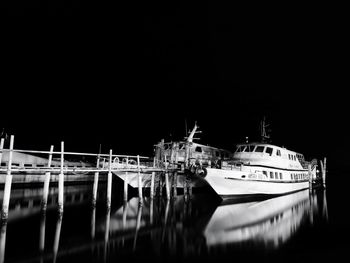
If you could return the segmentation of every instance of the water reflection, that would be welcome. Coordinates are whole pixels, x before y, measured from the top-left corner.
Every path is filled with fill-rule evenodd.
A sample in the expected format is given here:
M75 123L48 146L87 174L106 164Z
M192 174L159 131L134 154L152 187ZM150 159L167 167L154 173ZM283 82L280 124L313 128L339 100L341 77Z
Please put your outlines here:
M271 246L276 248L287 241L298 229L303 221L307 219L309 215L313 217L313 210L318 210L316 195L309 195L309 189L291 194L265 200L259 202L255 201L251 202L234 204L225 204L217 208L212 216L205 229L204 233L206 240L208 246L231 243L251 241L255 243L262 243L266 246Z
M229 244L237 244L241 247L259 246L275 249L288 242L300 230L302 225L306 224L310 225L315 224L322 218L328 219L328 211L325 191L315 191L311 193L307 190L283 196L263 200L227 201L223 202L210 194L196 194L190 199L180 195L169 200L162 198L151 199L146 197L141 204L136 196L128 201L113 200L111 209L106 209L104 203L93 207L84 204L90 204L91 196L91 187L77 189L73 187L67 188L66 207L64 214L65 220L58 214L56 209L49 209L44 213L40 212L40 201L37 212L34 200L30 209L25 206L9 211L9 224L3 224L1 229L0 244L0 263L9 258L9 262L31 262L64 261L68 259L78 257L81 261L106 262L111 262L124 255L127 259L129 255L137 259L143 259L146 254L155 260L171 258L176 258L179 254L184 260L188 257L206 255L215 247L225 246ZM19 250L33 243L33 236L39 237L30 252L17 253ZM10 235L12 240L6 244L6 233L10 228L12 232L7 236L8 242ZM16 239L15 234L24 234L23 240ZM20 205L24 201L19 198L13 202ZM40 193L32 195L34 199L41 198ZM53 244L53 248L46 249L45 244ZM50 196L51 200L55 200L55 194ZM27 226L20 228L26 222L30 222ZM5 243L7 255L5 259ZM28 193L25 198L28 202ZM72 198L67 198L70 193Z
M59 245L60 239L61 230L62 222L62 214L59 214L57 218L56 228L55 233L53 249L53 263L57 262L56 261L57 256L58 252Z
M6 222L1 222L1 226L0 239L0 263L2 263L4 262L5 254L6 238L6 232L7 226Z

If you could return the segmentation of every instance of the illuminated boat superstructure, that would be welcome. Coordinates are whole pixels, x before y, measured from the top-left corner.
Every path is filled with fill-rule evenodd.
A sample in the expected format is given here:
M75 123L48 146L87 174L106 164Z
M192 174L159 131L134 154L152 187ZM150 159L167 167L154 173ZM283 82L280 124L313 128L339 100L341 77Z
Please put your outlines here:
M224 198L227 197L257 195L279 195L293 192L308 188L310 176L316 178L317 159L310 162L305 161L304 156L300 153L266 142L263 137L262 142L254 143L239 143L231 161L223 161L221 168L203 168L199 174L215 191L219 195Z

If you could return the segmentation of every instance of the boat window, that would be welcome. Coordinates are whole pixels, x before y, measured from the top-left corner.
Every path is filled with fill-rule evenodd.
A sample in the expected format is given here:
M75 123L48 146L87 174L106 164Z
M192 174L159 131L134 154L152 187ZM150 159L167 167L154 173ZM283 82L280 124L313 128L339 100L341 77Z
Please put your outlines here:
M247 147L243 150L246 152L253 152L253 151L255 147L255 145L250 145L246 146Z
M266 177L267 176L267 172L265 171L263 171L263 173Z
M273 172L270 172L270 178L273 179Z
M195 148L196 153L197 152L202 152L202 148L198 146Z
M236 151L237 152L242 152L242 148L243 147L239 146Z
M282 173L281 172L279 173L280 179L282 179Z
M180 143L182 144L179 144L179 150L182 150L184 148L184 144Z
M276 153L277 156L281 156L281 154L280 150L277 150Z
M265 152L269 154L271 157L273 150L274 149L270 147L266 147L266 148Z
M275 172L275 179L278 179L278 172Z
M255 150L255 152L263 152L265 147L263 146L257 146Z
M220 152L216 151L215 153L216 157L219 157L220 156Z

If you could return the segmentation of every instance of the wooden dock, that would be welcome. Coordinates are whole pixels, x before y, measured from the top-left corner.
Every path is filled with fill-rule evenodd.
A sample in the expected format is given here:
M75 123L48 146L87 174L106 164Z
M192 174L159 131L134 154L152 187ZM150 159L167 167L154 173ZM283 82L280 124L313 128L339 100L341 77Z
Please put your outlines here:
M14 148L14 136L11 134L9 149L4 149L4 139L1 139L0 146L0 163L3 163L2 158L4 153L8 153L8 159L5 166L0 166L1 181L4 185L4 194L1 213L1 220L7 220L8 216L8 211L14 174L20 174L31 175L30 180L43 184L42 210L46 209L50 183L54 182L58 182L58 209L59 213L63 213L64 201L64 186L70 179L73 174L83 174L93 182L92 201L93 207L96 203L98 184L102 175L107 183L106 199L106 203L108 210L111 206L112 194L112 181L113 173L120 172L129 173L137 173L138 177L138 196L141 203L143 198L142 174L148 173L151 174L151 182L150 197L152 198L156 195L155 186L155 178L157 174L163 177L164 184L159 185L160 188L165 187L166 198L170 199L172 194L176 197L176 180L170 180L170 178L176 178L179 169L168 165L159 165L159 162L153 158L138 155L134 156L128 155L114 155L111 149L108 154L102 154L71 152L64 152L64 143L62 140L60 151L55 151L52 145L49 151L19 150ZM27 167L23 165L13 165L13 153L43 154L48 156L48 160L46 165L38 167ZM95 166L82 167L65 165L65 157L69 155L73 155L81 157L88 156L96 158L96 162ZM128 200L128 181L126 176L124 183L124 200ZM53 157L58 155L60 161L59 165L52 166ZM191 194L192 190L190 185L188 185L189 189L185 193ZM158 189L161 195L164 189Z

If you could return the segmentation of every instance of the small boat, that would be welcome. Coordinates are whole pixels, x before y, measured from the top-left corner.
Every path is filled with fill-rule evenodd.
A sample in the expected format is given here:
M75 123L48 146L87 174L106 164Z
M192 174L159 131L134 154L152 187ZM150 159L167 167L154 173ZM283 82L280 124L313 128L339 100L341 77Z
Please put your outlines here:
M228 150L215 147L194 142L193 140L198 139L194 137L196 133L202 133L197 129L199 128L195 122L194 127L187 137L186 137L181 141L171 142L167 142L161 141L159 144L155 145L155 155L156 159L161 161L167 163L167 165L179 165L190 169L194 167L197 163L205 167L218 167L221 161L226 159L230 159L234 154Z
M193 142L195 134L199 133L197 123L187 137L183 140L172 142L164 142L164 140L155 145L155 150L154 163L157 168L177 168L180 170L177 178L177 188L183 188L185 182L193 187L201 187L206 186L205 182L195 177L191 177L190 181L187 180L186 175L195 173L198 166L199 167L219 167L222 161L228 159L233 156L233 153L227 150ZM129 171L131 172L114 172L118 177L124 181L127 175L128 184L135 189L138 187L138 172ZM112 167L120 167L137 168L137 163L133 160L119 160L113 161ZM141 170L142 183L142 187L147 188L151 186L151 173L143 173ZM142 165L141 163L140 168L147 168L147 165ZM152 161L150 165L154 165ZM103 164L104 168L107 164Z
M308 188L310 183L309 179L316 178L317 160L315 159L310 162L305 161L303 154L274 145L268 142L269 136L267 136L265 128L266 126L264 121L262 121L262 138L261 142L238 144L232 159L227 161L223 161L220 168L202 168L197 171L197 175L200 175L214 190L217 194L223 198L227 198L257 195L279 195L293 192Z

